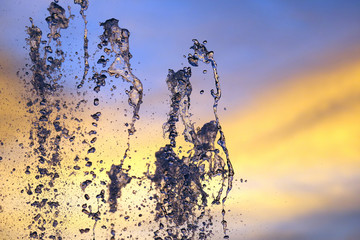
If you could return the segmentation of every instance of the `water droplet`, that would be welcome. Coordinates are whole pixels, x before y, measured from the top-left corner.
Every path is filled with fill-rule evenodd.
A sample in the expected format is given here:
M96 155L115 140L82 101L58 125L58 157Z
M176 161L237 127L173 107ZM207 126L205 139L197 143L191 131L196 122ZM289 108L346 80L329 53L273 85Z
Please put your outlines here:
M189 56L188 59L189 64L196 67L198 66L198 58L197 57L192 55L193 56Z
M98 112L92 115L91 116L94 120L99 121L101 114L101 112Z
M53 52L51 46L46 46L45 48L46 52L51 53Z
M89 153L93 153L97 150L93 147L89 149L88 152Z

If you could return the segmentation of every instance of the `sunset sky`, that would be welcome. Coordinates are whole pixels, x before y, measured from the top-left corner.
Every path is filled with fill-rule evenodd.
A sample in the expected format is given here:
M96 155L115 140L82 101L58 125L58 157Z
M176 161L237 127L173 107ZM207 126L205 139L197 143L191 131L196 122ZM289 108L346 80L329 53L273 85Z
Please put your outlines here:
M132 156L148 156L163 144L161 126L166 120L169 107L168 92L165 80L169 69L178 70L188 65L183 55L187 55L193 39L206 40L208 49L214 51L214 58L218 64L223 94L219 108L220 118L235 171L234 187L227 202L229 237L235 240L360 240L360 6L360 1L307 0L303 1L235 1L170 1L90 0L90 6L86 13L88 21L90 53L94 52L99 41L98 37L103 31L99 23L113 17L119 19L119 26L130 31L130 50L133 56L131 61L135 75L143 81L145 95L140 114L138 137L133 139L135 146L144 146ZM23 120L26 100L21 99L25 91L22 81L16 77L16 71L23 69L27 56L25 27L30 25L28 18L32 17L37 25L47 33L45 18L50 1L4 0L0 6L0 107L0 140L5 143L0 148L0 178L16 183L21 177L8 171L19 164L9 159L21 152L16 140L27 139L28 122ZM194 68L192 80L193 88L191 111L197 126L212 119L212 99L209 92L214 85L210 66L200 65L198 69ZM59 0L61 6L71 5L71 11L75 16L68 30L63 30L63 48L72 53L78 51L80 55L74 56L74 66L64 65L75 71L82 71L82 58L77 64L77 57L83 57L82 46L83 22L78 13L80 8L69 1ZM16 236L16 228L7 228L17 220L4 214L21 213L21 208L9 205L16 198L17 192L3 182L0 186L1 196L0 207L0 240ZM109 119L124 115L114 112L120 103L103 96L110 104L102 107L103 113ZM116 137L109 135L111 140L102 142L109 158L123 154L112 152L117 145ZM64 91L72 92L76 86L76 79L65 79ZM104 128L105 134L111 134L112 128ZM123 93L119 99L127 102ZM206 68L207 74L201 73Z

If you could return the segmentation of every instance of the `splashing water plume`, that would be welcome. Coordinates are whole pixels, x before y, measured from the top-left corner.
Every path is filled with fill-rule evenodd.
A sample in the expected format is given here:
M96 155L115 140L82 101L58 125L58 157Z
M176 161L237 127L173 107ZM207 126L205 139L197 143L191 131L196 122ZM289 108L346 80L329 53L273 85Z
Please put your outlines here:
M59 214L58 210L53 214L49 214L53 208L58 209L60 203L56 201L57 195L57 189L55 185L55 181L59 176L61 157L60 147L61 139L69 137L67 129L61 126L59 121L61 118L60 112L61 106L65 108L67 103L52 99L57 93L62 86L58 83L62 77L61 70L61 65L65 60L64 53L61 49L60 30L68 28L70 17L65 17L65 10L53 1L48 9L50 16L46 18L50 32L47 36L49 41L42 41L42 31L34 25L32 18L31 20L31 27L26 28L29 36L28 41L30 48L30 58L33 64L31 69L33 73L31 83L35 92L34 98L28 101L27 105L29 113L33 114L32 127L30 131L30 146L33 147L33 152L28 153L29 157L38 157L38 163L36 167L38 175L34 176L38 182L33 193L29 184L26 190L27 194L34 197L31 205L34 209L34 222L30 228L40 230L41 234L34 230L30 231L30 237L43 239L45 235L46 223L52 223L52 229L48 229L48 233L52 232L54 233L48 237L61 239L61 234L57 229L59 222L56 220ZM51 44L51 40L56 40L56 45ZM28 165L25 174L30 174ZM44 50L40 48L41 44L45 44ZM54 54L52 47L57 47ZM51 188L55 194L50 193Z
M222 183L216 197L212 203L219 205L226 179L228 179L228 184L226 193L222 200L223 206L222 212L223 218L222 222L225 238L229 238L226 234L226 226L224 204L229 193L232 187L232 181L234 173L226 146L224 134L222 130L217 112L217 108L221 95L219 80L216 63L213 58L213 51L207 51L204 45L200 44L197 40L193 40L194 44L191 48L195 53L189 55L188 60L191 65L197 67L199 59L205 63L211 63L213 69L216 89L210 91L214 99L213 109L215 117L215 121L211 121L205 124L199 129L195 130L193 124L190 119L190 96L192 91L192 87L190 82L191 72L190 67L177 71L170 70L166 81L171 95L171 107L168 120L163 126L164 134L167 133L171 143L160 149L156 154L156 173L149 178L155 183L161 194L158 198L156 219L165 218L169 224L165 234L165 238L174 239L193 239L201 221L203 226L199 231L197 239L205 239L211 235L212 230L206 230L212 225L211 216L206 222L204 219L208 202L208 195L205 190L206 183L212 178L220 174L222 177ZM191 143L193 148L188 156L179 157L174 151L178 134L175 126L180 117L185 128L183 133L185 141ZM220 151L215 147L215 142L218 132L220 136L217 143L226 155L226 163L220 155ZM159 236L159 231L156 231L155 236ZM183 230L178 230L181 225ZM195 211L200 210L198 214Z
M137 226L147 223L154 240L196 239L210 239L214 233L213 226L212 206L222 204L222 222L224 238L228 239L225 217L225 203L232 186L234 173L218 113L218 106L221 96L220 81L213 52L206 49L205 44L193 39L192 54L187 55L190 66L176 71L169 69L166 82L170 95L170 108L167 121L162 125L163 135L169 142L155 152L153 162L149 162L147 172L140 176L132 176L131 165L125 167L125 163L133 161L129 154L137 149L130 148L131 136L136 135L135 123L140 120L140 107L143 102L143 83L134 74L130 63L131 55L129 42L130 32L126 29L119 27L119 20L112 18L100 23L103 30L97 50L92 56L101 51L103 53L96 63L92 63L89 52L88 23L85 12L90 6L88 0L74 0L74 4L80 6L80 14L84 22L83 45L83 69L75 88L76 93L71 100L66 101L64 87L69 78L63 63L68 61L67 54L62 48L62 40L60 31L68 30L74 16L66 13L65 9L56 2L51 2L48 10L50 15L46 19L48 26L47 40L43 40L41 29L34 25L34 20L30 18L31 26L27 28L29 53L31 64L31 79L25 77L26 84L32 86L26 107L31 119L30 140L29 150L26 155L30 162L25 171L29 180L24 187L34 214L29 225L29 239L79 239L79 235L67 236L62 233L66 229L68 206L63 200L66 195L66 186L76 185L73 196L81 214L80 222L92 221L92 239L119 239L132 238L131 234L125 236L126 228L118 229L116 224L129 222L130 216L136 210L140 219L149 207L148 223L139 221ZM130 86L126 92L128 105L131 109L131 120L125 124L127 141L119 143L126 148L114 162L105 157L107 153L99 151L100 141L110 137L101 129L105 124L103 119L111 116L104 108L106 94L100 91L111 82L115 82L111 90L116 89L115 84L120 84L119 79ZM214 100L212 107L215 118L197 128L191 118L191 96L193 89L191 82L193 67L198 67L199 61L211 65L216 88L210 91ZM127 208L123 205L129 197L127 193L131 191L135 194L141 186L148 191L141 204ZM179 127L183 129L181 136L190 147L189 151L182 152L181 140L179 141ZM90 232L90 227L79 228L81 239ZM89 93L82 88L86 84L95 91ZM108 231L102 238L97 235L97 231ZM84 114L84 108L90 110L93 114ZM155 170L150 172L150 166ZM120 150L114 149L117 154Z

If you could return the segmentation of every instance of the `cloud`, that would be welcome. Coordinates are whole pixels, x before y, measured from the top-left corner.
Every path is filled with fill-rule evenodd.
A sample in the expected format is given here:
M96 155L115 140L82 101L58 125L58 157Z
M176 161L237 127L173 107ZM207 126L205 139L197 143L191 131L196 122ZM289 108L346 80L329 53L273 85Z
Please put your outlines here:
M285 222L275 224L266 232L255 237L250 238L249 240L325 240L337 240L341 239L348 240L355 240L357 236L360 236L360 209L355 209L347 211L343 211L337 212L329 209L322 212L312 213L303 217L289 220Z
M285 138L295 134L299 132L305 131L329 118L331 118L337 115L347 111L351 111L352 108L360 104L360 88L358 92L352 93L341 97L340 99L333 99L324 103L320 103L316 106L311 109L308 109L304 112L300 112L293 120L277 129L273 132L268 135L267 137L272 139L277 138Z

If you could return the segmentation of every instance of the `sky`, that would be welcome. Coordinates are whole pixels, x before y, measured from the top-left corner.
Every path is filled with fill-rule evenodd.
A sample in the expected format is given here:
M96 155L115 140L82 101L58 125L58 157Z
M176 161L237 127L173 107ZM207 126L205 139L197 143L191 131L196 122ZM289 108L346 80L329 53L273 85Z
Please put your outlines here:
M148 155L161 145L161 125L166 121L169 101L165 80L169 69L177 70L187 66L186 58L193 39L206 40L208 49L214 51L214 57L218 65L223 96L220 102L219 113L235 172L234 187L227 202L229 235L231 239L258 240L262 239L321 240L354 240L360 238L360 209L359 205L360 179L360 124L360 1L354 1L210 1L91 1L86 13L88 21L90 53L95 52L102 30L99 23L113 17L119 19L119 25L130 30L130 50L133 56L131 62L136 76L143 80L145 95L140 114L138 137L133 140L135 146L144 146L132 155ZM22 153L16 141L27 138L28 121L23 121L25 110L23 96L26 91L15 73L28 61L25 26L29 26L29 16L42 29L46 29L47 8L50 1L3 0L0 9L0 73L1 118L0 137L5 146L0 146L0 168L1 178L16 183L21 175L9 174L8 170L20 163L8 160ZM197 126L212 118L212 99L209 93L214 86L209 65L203 65L193 71L192 83L193 89L191 110ZM70 1L59 0L63 6L71 5L71 11L75 16L69 28L61 32L63 36L63 46L76 64L65 65L71 72L82 71L82 45L83 23L79 13L79 8ZM16 221L4 213L18 213L22 210L1 204L0 211L0 236L15 236L16 228L7 228L6 224ZM120 115L113 110L119 107L116 101L104 96L108 104L101 109L110 121ZM0 187L4 204L17 199L12 187L5 183ZM111 140L102 142L104 155L111 155L117 143L116 137L109 135ZM76 80L68 77L64 83L64 92L72 92L76 85ZM110 134L121 127L104 127L103 131ZM150 136L152 141L143 140L140 136ZM200 94L200 90L205 90L205 94Z

